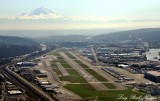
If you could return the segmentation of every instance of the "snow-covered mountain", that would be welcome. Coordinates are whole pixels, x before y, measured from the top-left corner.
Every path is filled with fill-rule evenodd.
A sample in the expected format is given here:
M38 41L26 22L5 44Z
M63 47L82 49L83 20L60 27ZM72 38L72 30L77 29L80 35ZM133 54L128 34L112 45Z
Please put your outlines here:
M37 8L36 9L29 13L23 13L19 16L14 18L26 20L35 19L35 20L42 19L62 19L65 17L63 15L57 14L46 8L43 7Z
M52 11L46 8L42 7L41 7L39 8L38 8L31 12L29 15L41 15L44 14L42 15L54 14Z

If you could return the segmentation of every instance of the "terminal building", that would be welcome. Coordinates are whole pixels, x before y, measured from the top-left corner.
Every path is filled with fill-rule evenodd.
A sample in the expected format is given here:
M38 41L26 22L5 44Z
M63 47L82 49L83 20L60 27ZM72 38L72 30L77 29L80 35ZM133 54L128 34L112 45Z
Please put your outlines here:
M145 73L144 76L145 78L157 83L160 83L160 71L149 71Z

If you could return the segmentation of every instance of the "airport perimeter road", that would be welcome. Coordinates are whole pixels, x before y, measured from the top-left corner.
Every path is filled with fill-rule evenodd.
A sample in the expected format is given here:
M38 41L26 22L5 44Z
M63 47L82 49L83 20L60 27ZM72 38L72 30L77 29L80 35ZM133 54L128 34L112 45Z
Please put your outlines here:
M69 74L61 64L60 62L56 62L56 64L63 75L64 76L69 76Z
M115 82L117 79L109 74L102 70L101 68L104 68L101 66L95 66L84 60L85 59L80 58L72 52L69 53L71 54L76 58L78 59L83 63L92 69L100 75L107 79L108 80L110 80L108 81L116 86L116 90L123 90L127 89L125 86L119 83Z
M100 82L94 77L90 74L82 67L77 63L69 57L63 52L59 52L59 53L65 60L65 62L66 60L71 67L72 65L72 69L73 68L85 79L97 90L107 90L108 89L105 85Z

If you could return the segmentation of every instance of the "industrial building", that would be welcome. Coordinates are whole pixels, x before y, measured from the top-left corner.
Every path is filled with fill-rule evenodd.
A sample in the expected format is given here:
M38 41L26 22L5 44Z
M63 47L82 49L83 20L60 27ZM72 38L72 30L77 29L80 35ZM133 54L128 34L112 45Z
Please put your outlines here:
M160 71L149 71L145 73L144 76L145 78L157 83L160 83Z
M29 62L19 62L15 65L18 67L29 66L33 66L37 65L37 63Z
M158 86L151 89L151 94L156 96L159 95L160 95L160 86Z

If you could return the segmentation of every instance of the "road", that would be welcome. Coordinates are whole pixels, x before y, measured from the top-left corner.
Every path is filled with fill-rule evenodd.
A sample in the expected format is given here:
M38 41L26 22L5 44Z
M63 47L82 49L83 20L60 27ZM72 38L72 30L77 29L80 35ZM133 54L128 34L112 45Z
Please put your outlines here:
M116 89L114 90L123 90L127 89L125 86L119 83L113 81L118 80L116 78L105 72L100 68L104 68L101 66L95 66L91 64L85 60L79 57L72 52L69 53L71 54L76 58L86 65L92 69L100 75L107 79L108 80L110 80L108 81L116 86Z
M59 52L60 55L64 58L66 62L68 62L69 65L73 68L85 79L97 90L101 91L109 89L105 86L105 85L100 82L94 77L90 74L82 67L77 63L69 57L63 52Z

